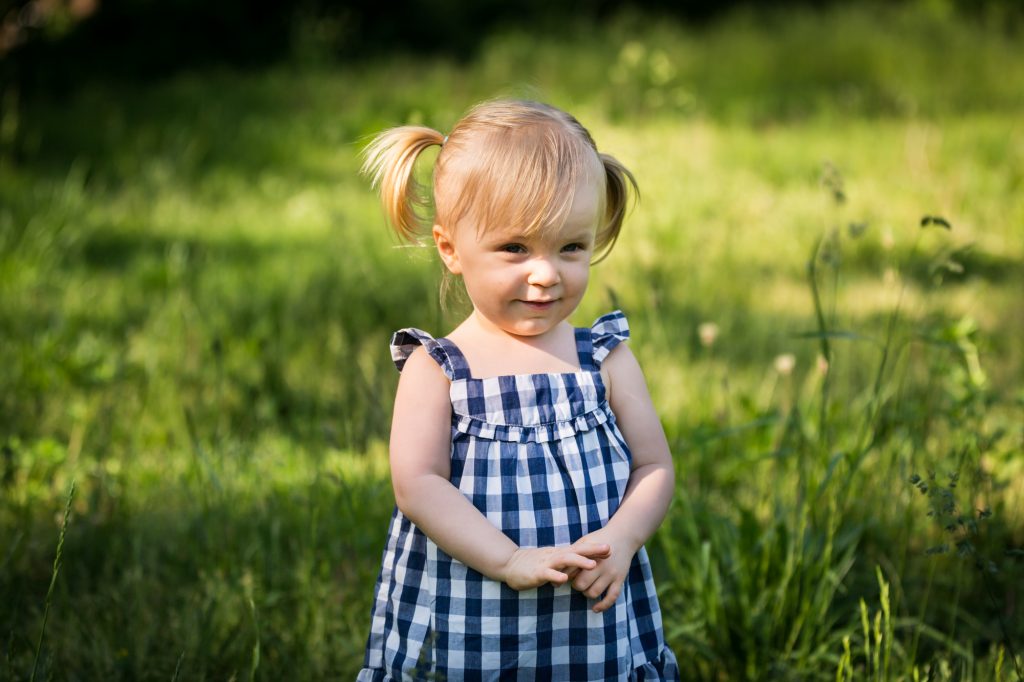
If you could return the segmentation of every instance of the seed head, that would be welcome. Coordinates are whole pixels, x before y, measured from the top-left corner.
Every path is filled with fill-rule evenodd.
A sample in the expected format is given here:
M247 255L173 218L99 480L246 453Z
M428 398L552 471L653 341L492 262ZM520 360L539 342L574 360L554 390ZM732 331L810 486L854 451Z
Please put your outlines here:
M790 375L795 367L796 359L794 355L790 353L785 353L777 356L774 361L774 368L779 374L785 376Z
M719 328L717 324L713 322L704 322L699 325L698 330L698 335L702 346L709 348L714 344L719 334Z

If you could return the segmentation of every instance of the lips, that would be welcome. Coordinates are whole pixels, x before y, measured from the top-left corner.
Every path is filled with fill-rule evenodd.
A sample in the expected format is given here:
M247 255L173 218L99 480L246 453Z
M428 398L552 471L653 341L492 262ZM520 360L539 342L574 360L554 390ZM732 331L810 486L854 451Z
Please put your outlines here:
M525 305L532 308L539 309L545 309L553 305L558 299L551 299L553 300L538 301L534 301L522 300L521 302Z

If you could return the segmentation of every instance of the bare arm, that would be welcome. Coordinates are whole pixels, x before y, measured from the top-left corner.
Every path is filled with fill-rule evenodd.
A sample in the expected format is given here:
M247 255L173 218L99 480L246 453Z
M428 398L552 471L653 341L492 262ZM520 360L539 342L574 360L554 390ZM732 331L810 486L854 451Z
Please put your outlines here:
M635 357L626 345L619 344L603 363L610 405L633 458L632 467L626 490L619 507L605 527L584 537L580 541L608 543L612 548L610 557L593 569L570 570L574 588L595 599L605 595L593 608L600 612L612 606L619 595L634 555L657 529L667 512L674 490L674 468L666 437L650 397L642 371Z
M448 381L439 366L419 347L407 360L400 379L395 401L390 444L390 461L393 487L398 508L446 553L494 580L505 582L515 589L525 589L547 583L562 584L569 578L561 569L572 567L579 569L592 568L596 563L590 558L607 556L608 548L597 543L584 543L579 546L521 549L489 521L450 481L450 438L451 408Z
M631 451L633 463L626 491L619 508L606 526L631 543L634 553L649 539L660 525L668 509L674 490L674 466L665 434L650 396L642 370L628 346L621 344L608 357L604 364L611 380L610 404L622 433Z

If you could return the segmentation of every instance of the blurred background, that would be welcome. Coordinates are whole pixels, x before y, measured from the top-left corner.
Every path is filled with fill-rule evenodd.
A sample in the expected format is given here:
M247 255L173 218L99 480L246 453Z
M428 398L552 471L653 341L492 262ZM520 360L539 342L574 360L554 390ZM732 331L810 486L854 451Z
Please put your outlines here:
M610 258L596 266L575 323L581 327L612 308L623 308L676 460L678 492L666 522L650 544L667 634L689 680L1023 679L1024 443L1024 5L1019 0L522 2L339 2L35 0L0 5L0 679L352 679L361 665L372 594L392 506L386 448L396 373L387 346L391 331L413 325L441 336L466 314L464 301L439 302L440 269L429 249L398 248L360 166L359 152L373 134L396 124L426 124L446 133L472 103L500 95L544 100L570 111L637 176L642 193ZM430 153L418 171L429 182Z

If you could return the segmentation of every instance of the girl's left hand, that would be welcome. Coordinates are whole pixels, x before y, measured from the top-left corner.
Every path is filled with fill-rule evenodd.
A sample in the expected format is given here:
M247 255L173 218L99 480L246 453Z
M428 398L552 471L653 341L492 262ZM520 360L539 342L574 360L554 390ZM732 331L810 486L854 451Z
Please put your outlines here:
M571 586L591 599L600 600L593 607L594 613L600 613L610 608L618 598L636 552L629 544L604 528L581 538L574 544L585 543L596 543L609 545L611 549L610 555L606 558L597 561L597 566L592 569L567 571Z

